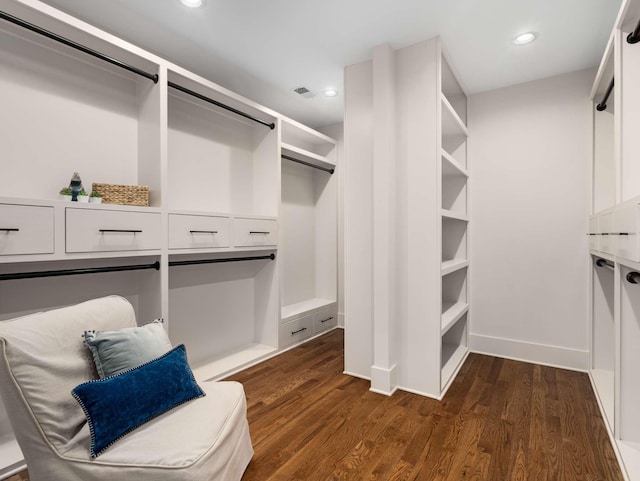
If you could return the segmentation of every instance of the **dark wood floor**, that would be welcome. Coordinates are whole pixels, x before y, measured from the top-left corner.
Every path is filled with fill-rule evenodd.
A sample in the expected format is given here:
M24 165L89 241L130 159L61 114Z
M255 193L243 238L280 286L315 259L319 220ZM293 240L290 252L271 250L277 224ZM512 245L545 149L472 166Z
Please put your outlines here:
M552 481L623 481L586 374L474 354L470 355L444 400L440 402L400 391L390 397L369 392L369 382L343 375L343 332L336 330L320 338L242 372L232 377L244 384L249 407L248 413L255 454L242 481L336 481L340 480L419 481ZM25 481L28 476L14 477L9 481Z

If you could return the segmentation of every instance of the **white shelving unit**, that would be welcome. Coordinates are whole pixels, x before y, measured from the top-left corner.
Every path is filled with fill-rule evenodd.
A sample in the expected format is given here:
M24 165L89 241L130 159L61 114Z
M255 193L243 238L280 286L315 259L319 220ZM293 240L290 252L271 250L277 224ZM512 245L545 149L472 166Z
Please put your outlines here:
M281 165L281 193L280 216L283 226L280 231L281 301L280 319L283 324L281 342L286 344L312 335L337 325L337 177L332 174L336 168L336 142L322 134L290 120L282 120ZM298 319L311 315L332 317L331 322L320 323L312 329L306 326L298 326ZM291 327L287 332L286 324Z
M467 110L466 96L454 72L446 52L442 49L440 60L440 95L441 125L439 162L441 202L441 247L442 257L441 280L442 311L441 318L441 359L440 390L445 391L468 353L467 328L469 307L468 298L468 274L469 264L468 231L469 213L467 146L468 131L466 126Z
M627 37L635 28L640 18L640 0L625 0L623 4L592 88L593 112L593 151L591 170L591 209L589 220L589 242L593 267L591 274L591 358L590 377L615 449L628 481L640 481L640 418L637 407L640 403L640 389L636 374L640 359L637 347L640 343L640 286L630 281L628 275L640 271L638 239L640 232L638 217L640 206L640 142L636 134L638 122L635 114L640 106L640 45L627 43ZM604 98L614 78L615 86L605 103Z
M0 181L0 275L97 268L101 273L0 280L0 321L116 293L131 301L140 324L162 317L173 344L185 343L196 379L219 379L292 346L282 343L281 316L303 316L316 334L336 325L337 186L329 173L282 165L281 152L327 169L336 167L335 141L173 64L35 0L0 0L2 11L126 64L132 72L0 19L0 140L3 146L3 172ZM78 170L87 191L93 182L149 186L150 206L95 205L58 201L58 192ZM23 466L22 456L0 403L0 478ZM293 200L308 186L300 206L305 215L298 215ZM304 260L313 272L297 272L295 263ZM310 235L312 243L297 244L297 235ZM288 304L281 311L281 298ZM307 233L297 234L303 225Z

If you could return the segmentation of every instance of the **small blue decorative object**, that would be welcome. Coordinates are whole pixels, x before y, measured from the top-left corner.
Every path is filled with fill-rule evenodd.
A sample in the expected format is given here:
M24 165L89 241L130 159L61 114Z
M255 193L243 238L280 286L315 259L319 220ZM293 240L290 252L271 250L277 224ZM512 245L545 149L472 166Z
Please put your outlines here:
M198 385L188 364L185 347L181 344L157 359L117 375L98 380L89 381L75 387L71 393L81 406L87 418L90 430L91 440L90 452L91 458L95 458L120 439L142 425L170 410L193 399L205 396L204 392Z
M69 186L72 190L72 201L78 201L77 197L79 193L83 188L81 179L78 173L79 172L74 172Z

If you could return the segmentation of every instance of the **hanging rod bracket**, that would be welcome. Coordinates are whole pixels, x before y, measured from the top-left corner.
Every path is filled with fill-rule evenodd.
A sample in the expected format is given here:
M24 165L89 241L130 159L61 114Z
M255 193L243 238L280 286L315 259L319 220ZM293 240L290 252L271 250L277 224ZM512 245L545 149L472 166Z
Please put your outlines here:
M640 282L640 273L634 271L627 274L626 279L629 283L634 284L639 284Z
M596 266L601 267L605 267L611 269L615 269L615 266L609 263L606 259L600 258L598 258L595 262Z
M639 20L634 31L627 36L627 42L630 44L635 44L639 42L640 42L640 20Z
M610 95L614 87L614 79L613 76L606 91L600 103L596 105L596 110L601 112L607 109L607 102Z

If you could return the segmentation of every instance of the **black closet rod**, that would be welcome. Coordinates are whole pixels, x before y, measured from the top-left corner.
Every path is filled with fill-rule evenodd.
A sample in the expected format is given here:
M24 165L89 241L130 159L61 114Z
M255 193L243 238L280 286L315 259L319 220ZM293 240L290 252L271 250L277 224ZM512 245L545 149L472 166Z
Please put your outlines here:
M614 79L613 76L608 87L603 97L601 102L596 106L597 111L602 111L606 110L607 106L607 101L614 87Z
M203 95L191 90L174 83L168 80L168 86L204 101L212 104L232 112L243 117L268 127L273 130L275 127L275 123L268 123L262 120L256 118L239 110L207 97Z
M174 261L169 261L169 266L177 266L194 265L216 263L221 263L242 261L259 260L275 260L275 254L269 254L271 255L259 256L246 257L226 258L206 259L196 260Z
M627 36L627 42L631 44L634 44L640 42L640 20L639 20L634 31Z
M331 169L320 166L304 161L295 158L282 154L281 157L288 160L308 166L313 168L327 172L331 174L333 174L335 170L335 169L331 168Z
M144 270L151 269L160 270L160 264L157 260L154 264L127 265L123 266L101 267L76 269L56 270L33 272L24 272L18 273L0 274L0 281L5 280L27 279L51 277L56 277L60 276L88 274L125 271Z
M158 74L151 74L113 58L61 36L13 16L4 12L0 11L0 18L53 40L117 66L149 79L157 84L159 78Z
M614 265L613 265L609 263L604 259L602 258L598 258L595 263L598 267L605 267L613 270L614 269L615 269Z

